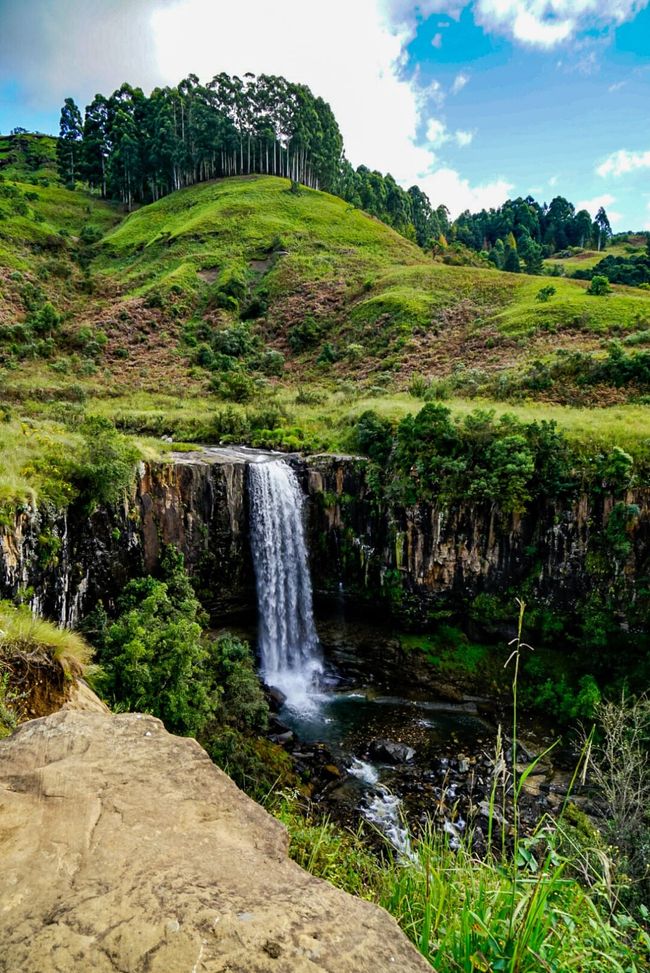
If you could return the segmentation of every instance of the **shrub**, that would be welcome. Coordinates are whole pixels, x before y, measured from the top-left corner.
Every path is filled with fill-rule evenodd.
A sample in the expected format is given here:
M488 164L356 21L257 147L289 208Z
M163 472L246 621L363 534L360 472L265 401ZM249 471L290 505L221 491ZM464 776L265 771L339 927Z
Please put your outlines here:
M425 398L430 387L430 382L425 376L417 374L411 378L408 389L410 395L414 397L423 399Z
M589 287L587 289L587 293L594 296L603 296L609 294L612 289L608 277L601 275L595 275L591 280Z
M236 358L240 358L250 353L253 349L254 341L249 329L244 325L239 324L232 327L219 331L214 335L213 344L214 349L224 355Z
M232 371L214 378L211 383L210 388L224 399L239 403L244 403L249 401L254 397L256 390L255 384L252 378L242 371Z
M311 316L306 316L302 322L295 325L289 330L288 336L288 340L291 350L295 353L299 353L311 347L317 343L322 333L322 326Z
M134 481L139 452L135 445L117 431L110 421L102 417L92 416L84 421L80 430L84 439L84 447L81 459L72 470L72 479L86 505L91 506L114 503L129 489Z
M536 295L536 299L541 302L548 302L552 296L556 294L556 288L552 285L546 285L539 290Z
M217 709L217 680L209 664L209 650L201 635L201 611L184 568L183 555L168 547L162 559L160 580L150 576L129 582L118 602L119 616L113 623L100 619L98 656L102 671L96 681L99 690L113 706L120 709L150 712L162 720L170 732L193 735L202 730Z

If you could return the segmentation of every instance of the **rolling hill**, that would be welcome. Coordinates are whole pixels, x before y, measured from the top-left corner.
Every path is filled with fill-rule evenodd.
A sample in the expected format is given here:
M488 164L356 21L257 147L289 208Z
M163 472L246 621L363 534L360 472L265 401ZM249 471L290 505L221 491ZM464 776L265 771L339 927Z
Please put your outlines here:
M131 433L180 438L251 437L250 414L258 412L257 428L281 428L272 444L292 448L343 448L346 424L368 406L391 418L420 408L423 398L443 399L460 416L478 404L526 416L549 416L579 440L616 442L643 451L650 436L646 399L650 391L650 292L617 286L605 297L590 295L587 281L511 274L465 264L455 248L435 259L383 223L334 196L306 188L292 191L288 180L269 176L233 177L185 188L129 214L89 193L62 188L55 175L53 138L23 136L0 140L0 388L4 410L6 494L19 496L40 475L29 466L39 441L58 437L74 449L74 417L100 413ZM214 415L232 417L215 424Z

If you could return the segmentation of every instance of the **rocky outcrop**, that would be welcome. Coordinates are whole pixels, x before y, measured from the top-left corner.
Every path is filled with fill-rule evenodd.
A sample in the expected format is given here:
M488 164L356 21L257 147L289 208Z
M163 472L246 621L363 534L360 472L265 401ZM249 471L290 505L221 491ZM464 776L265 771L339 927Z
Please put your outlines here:
M252 570L247 532L246 463L249 458L244 452L205 449L202 453L172 454L167 462L141 464L133 493L118 506L96 510L91 514L74 506L64 513L45 506L20 511L12 527L0 528L0 597L29 599L34 610L61 623L73 625L101 599L109 608L128 580L154 568L164 544L173 544L184 553L189 569L199 581L203 603L217 615L230 614L254 604Z
M287 837L283 827L246 796L211 761L195 741L173 737L152 717L130 714L111 717L94 712L67 711L27 723L0 745L0 943L0 972L9 973L69 973L93 969L94 973L262 973L266 971L360 973L431 970L384 911L309 875L287 858Z

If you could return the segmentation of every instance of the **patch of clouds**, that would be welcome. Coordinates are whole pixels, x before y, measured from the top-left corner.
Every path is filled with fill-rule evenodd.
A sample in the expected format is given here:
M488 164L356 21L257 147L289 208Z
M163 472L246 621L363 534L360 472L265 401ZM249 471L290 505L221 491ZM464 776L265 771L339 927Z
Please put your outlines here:
M584 209L588 211L593 218L601 207L605 209L612 225L617 223L623 218L621 213L610 208L616 201L616 197L606 192L605 194L597 195L591 198L578 201L575 205L577 211Z
M460 71L455 77L450 90L452 95L458 94L469 82L470 76Z
M627 83L625 80L610 84L607 89L609 93L614 93L621 90Z
M650 168L650 151L633 152L626 150L619 150L610 154L596 169L597 174L602 177L612 176L617 177L631 173L641 169Z
M552 176L548 179L548 186L552 188L556 187L559 179L560 178L556 175Z
M154 6L158 9L170 5L168 0L109 0L91 7L83 0L67 0L63 5L47 0L22 0L21 3L0 2L0 83L7 80L17 82L21 103L25 108L38 110L62 103L64 98L73 95L82 108L98 90L109 94L127 80L135 86L150 87L160 82L160 73L151 39L150 17ZM58 127L58 110L53 128Z
M548 49L555 47L584 31L621 25L634 18L638 12L647 7L649 0L476 0L473 8L476 22L487 30L508 35L514 40L523 44Z
M509 196L514 188L513 184L503 177L474 186L456 170L449 167L441 167L427 175L420 181L420 185L435 205L443 201L448 207L453 217L466 210L475 211L485 208L487 209L500 206Z
M0 83L14 83L22 104L52 112L52 130L57 128L59 108L65 96L73 96L82 109L98 90L108 95L125 80L148 91L156 85L174 84L192 72L206 82L219 70L241 76L246 72L277 74L304 83L330 103L342 130L348 159L355 165L364 164L392 174L405 188L416 182L430 190L434 206L444 201L454 213L461 207L503 196L508 181L500 177L476 186L439 160L435 145L422 140L427 118L444 103L447 91L441 84L407 68L406 48L420 22L437 13L447 21L459 18L467 0L330 0L325 18L320 5L302 0L284 0L282 19L268 0L249 0L244 4L217 3L213 0L110 0L90 5L81 0L65 0L64 9L48 0L25 0L13 4L0 0ZM438 144L468 145L473 133L443 129L436 133ZM468 82L469 76L461 71L450 86L449 93L457 94Z
M442 33L438 32L434 36L431 43L434 48L439 49L442 47L442 43L443 39Z
M454 134L454 138L458 146L462 148L468 146L472 143L474 135L473 131L456 130Z
M473 140L474 133L470 131L458 130L452 132L448 130L445 123L439 119L435 118L430 118L427 124L426 133L426 140L433 148L438 148L446 143L454 142L457 146L462 148L470 145Z

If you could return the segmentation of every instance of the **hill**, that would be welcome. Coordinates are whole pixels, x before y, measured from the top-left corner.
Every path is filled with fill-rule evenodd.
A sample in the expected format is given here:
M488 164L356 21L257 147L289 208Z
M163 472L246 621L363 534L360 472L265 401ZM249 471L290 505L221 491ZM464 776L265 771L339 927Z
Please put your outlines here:
M53 171L54 139L23 136L0 140L0 384L4 406L5 496L24 495L29 483L44 479L30 464L40 437L74 450L79 441L75 425L87 414L101 414L129 432L182 439L248 438L291 448L344 448L350 421L367 407L393 418L421 408L423 398L443 399L461 416L478 404L530 416L554 418L572 436L587 442L612 441L643 450L649 437L645 398L650 392L650 293L620 286L604 297L590 295L587 281L513 274L466 264L462 248L450 247L434 259L388 226L337 197L271 176L244 176L206 182L176 192L130 213L87 192L62 188Z

